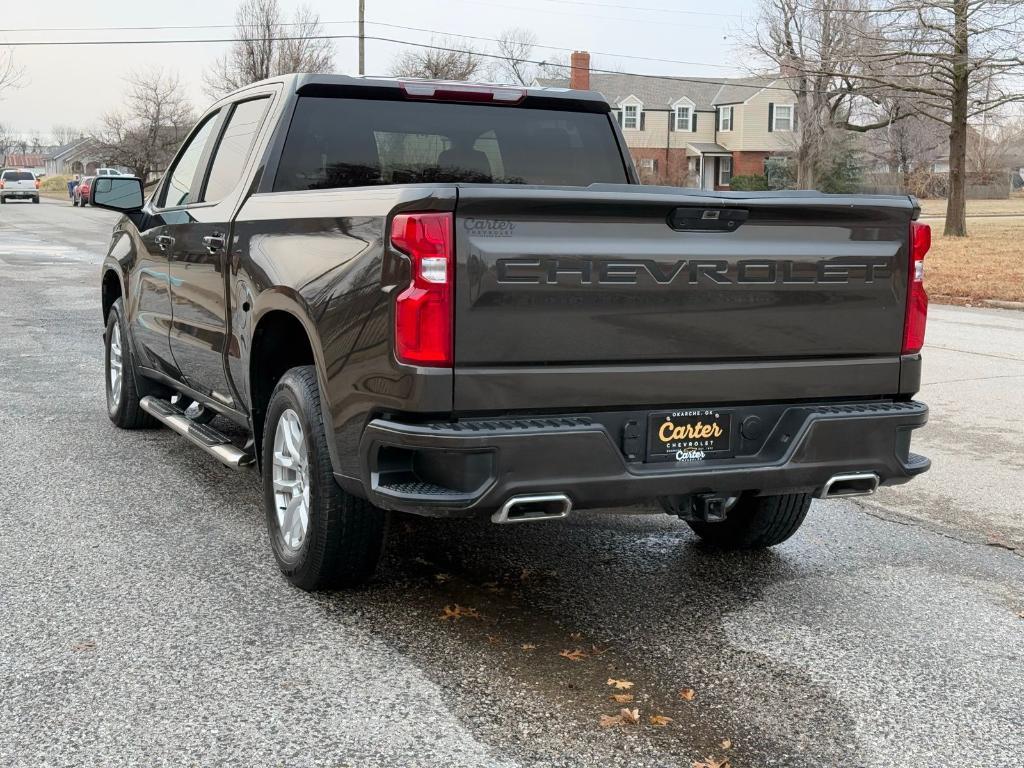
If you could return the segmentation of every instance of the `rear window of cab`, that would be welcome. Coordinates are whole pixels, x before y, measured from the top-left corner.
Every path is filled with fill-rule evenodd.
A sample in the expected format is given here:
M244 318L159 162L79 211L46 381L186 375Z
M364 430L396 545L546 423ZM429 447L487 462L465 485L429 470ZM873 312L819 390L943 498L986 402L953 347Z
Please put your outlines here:
M18 181L34 181L35 177L31 172L19 171L4 171L2 178L5 181L9 181L13 182Z
M628 183L628 177L608 113L442 102L402 101L311 96L301 96L296 106L274 183L274 192L394 184L463 182L474 183L585 186L595 183Z

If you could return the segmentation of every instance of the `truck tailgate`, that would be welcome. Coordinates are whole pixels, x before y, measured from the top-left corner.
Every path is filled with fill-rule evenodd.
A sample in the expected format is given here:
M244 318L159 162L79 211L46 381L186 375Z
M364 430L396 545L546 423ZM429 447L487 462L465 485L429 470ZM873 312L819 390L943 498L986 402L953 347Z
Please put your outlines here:
M909 229L915 206L908 197L825 196L816 193L752 194L695 194L680 190L620 185L596 185L587 189L460 186L456 217L456 407L469 406L466 389L460 404L459 373L491 368L600 366L603 371L617 366L672 367L730 363L745 376L757 378L759 362L817 370L815 360L845 360L851 390L858 376L849 362L892 363L884 380L872 376L869 388L897 386L907 287ZM807 394L794 381L792 398ZM473 392L486 400L486 391L474 386ZM678 380L681 400L686 379Z

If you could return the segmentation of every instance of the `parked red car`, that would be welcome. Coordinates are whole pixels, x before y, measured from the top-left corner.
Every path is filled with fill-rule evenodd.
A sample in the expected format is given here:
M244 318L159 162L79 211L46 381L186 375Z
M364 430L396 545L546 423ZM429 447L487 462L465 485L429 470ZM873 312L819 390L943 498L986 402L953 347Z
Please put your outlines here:
M75 189L72 202L73 206L80 206L84 207L88 204L89 200L91 185L95 177L91 176L87 176L82 178L78 185Z

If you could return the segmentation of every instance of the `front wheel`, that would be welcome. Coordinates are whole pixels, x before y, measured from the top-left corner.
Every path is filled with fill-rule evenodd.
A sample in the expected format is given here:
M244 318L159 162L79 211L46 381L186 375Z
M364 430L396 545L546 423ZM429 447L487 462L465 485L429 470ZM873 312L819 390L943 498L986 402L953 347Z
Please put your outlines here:
M707 544L723 549L762 549L780 544L792 536L803 522L809 509L812 498L810 494L786 494L782 495L755 497L743 495L729 511L725 520L721 522L690 521L689 525Z
M108 414L112 422L122 429L136 429L155 426L156 420L141 408L140 401L143 393L139 391L134 359L128 339L126 322L124 318L123 300L119 298L114 303L109 312L107 325L104 337L105 347L106 398Z
M366 500L350 495L341 489L334 478L323 421L316 373L313 365L291 368L278 383L271 397L264 426L262 457L264 503L271 546L280 569L293 585L308 591L333 587L353 586L367 581L375 571L383 550L386 528L386 513L374 507Z

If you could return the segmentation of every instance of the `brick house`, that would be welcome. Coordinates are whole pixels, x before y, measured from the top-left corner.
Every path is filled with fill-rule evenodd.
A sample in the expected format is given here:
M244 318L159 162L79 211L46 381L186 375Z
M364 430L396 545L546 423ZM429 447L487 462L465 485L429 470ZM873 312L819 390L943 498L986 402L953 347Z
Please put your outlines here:
M590 72L590 53L579 51L572 53L570 79L539 79L535 85L598 91L611 104L643 182L716 189L729 189L732 175L763 175L767 157L787 154L792 148L796 98L781 77L667 79L623 74Z

